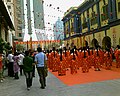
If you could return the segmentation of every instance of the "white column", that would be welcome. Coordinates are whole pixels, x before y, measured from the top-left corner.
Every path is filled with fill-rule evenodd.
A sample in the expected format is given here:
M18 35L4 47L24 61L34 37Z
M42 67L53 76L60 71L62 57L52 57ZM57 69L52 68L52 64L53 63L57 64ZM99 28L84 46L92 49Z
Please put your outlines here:
M7 39L8 41L6 42L9 42L12 47L13 45L13 35L11 35L15 32L14 31L8 30L8 34Z

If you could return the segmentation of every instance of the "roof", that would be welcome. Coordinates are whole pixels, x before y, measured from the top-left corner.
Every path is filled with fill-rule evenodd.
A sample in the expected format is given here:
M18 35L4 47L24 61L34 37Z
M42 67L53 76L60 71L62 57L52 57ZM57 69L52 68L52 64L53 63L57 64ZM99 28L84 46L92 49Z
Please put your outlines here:
M5 5L3 1L0 0L0 10L2 14L2 17L3 15L9 27L13 30L15 30L11 17L8 12L8 10L7 10Z
M66 11L62 20L64 20L64 18L71 16L71 14L75 13L77 9L77 7L72 7L68 9L67 12Z

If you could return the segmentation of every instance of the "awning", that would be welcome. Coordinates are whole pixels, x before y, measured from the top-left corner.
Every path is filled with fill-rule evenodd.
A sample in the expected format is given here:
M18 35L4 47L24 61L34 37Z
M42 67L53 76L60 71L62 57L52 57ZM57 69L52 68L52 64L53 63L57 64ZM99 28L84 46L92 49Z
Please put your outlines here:
M14 26L9 14L8 13L8 12L5 6L3 1L1 0L0 1L0 10L6 21L9 27L13 30L15 30Z

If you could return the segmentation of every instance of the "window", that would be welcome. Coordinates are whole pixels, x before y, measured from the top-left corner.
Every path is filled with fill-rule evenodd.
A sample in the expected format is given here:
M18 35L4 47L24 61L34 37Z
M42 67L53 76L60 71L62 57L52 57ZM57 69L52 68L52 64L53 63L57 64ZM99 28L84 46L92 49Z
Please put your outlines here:
M82 24L83 28L83 29L87 28L87 22L86 22Z
M12 15L12 12L10 12L10 15Z
M71 26L71 32L74 32L74 23L72 21Z
M8 6L8 9L11 9L11 6Z
M94 11L91 13L92 17L95 17L95 12Z
M92 18L91 19L91 26L97 23L97 17L94 11L91 13Z
M18 30L22 30L22 27L20 26L17 27Z
M21 14L17 13L19 14L17 14L18 18L21 18Z
M97 23L97 17L96 16L92 18L91 19L91 26Z
M80 28L81 21L81 17L79 17L78 20L78 27Z
M118 12L120 12L120 2L118 2Z
M104 5L106 6L103 6L103 13L106 13L107 15L108 11L108 5Z
M68 32L69 30L67 26L66 30L66 34L70 33Z
M20 4L20 2L21 1L17 0L17 4Z
M104 5L102 8L103 12L101 15L101 20L103 21L108 19L108 5Z
M82 25L83 29L87 28L87 20L84 14L83 15L83 24Z
M86 22L86 18L83 14L83 22Z
M89 18L89 10L87 10L87 18Z
M11 2L11 0L7 0L7 2Z
M19 33L19 37L22 37L22 33Z

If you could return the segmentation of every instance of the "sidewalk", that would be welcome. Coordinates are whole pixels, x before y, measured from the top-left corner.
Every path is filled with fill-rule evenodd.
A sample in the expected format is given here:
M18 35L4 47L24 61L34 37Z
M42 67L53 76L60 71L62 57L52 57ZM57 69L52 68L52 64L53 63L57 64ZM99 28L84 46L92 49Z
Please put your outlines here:
M59 80L52 74L49 71L49 76L47 78L47 85L46 89L40 89L40 86L38 80L38 75L36 72L36 76L33 81L33 85L30 90L31 91L27 91L25 83L25 77L21 75L19 80L14 80L14 79L10 77L6 77L4 82L2 83L0 83L0 96L120 96L120 79L110 80L99 82L83 84L71 86L68 86L64 84Z

